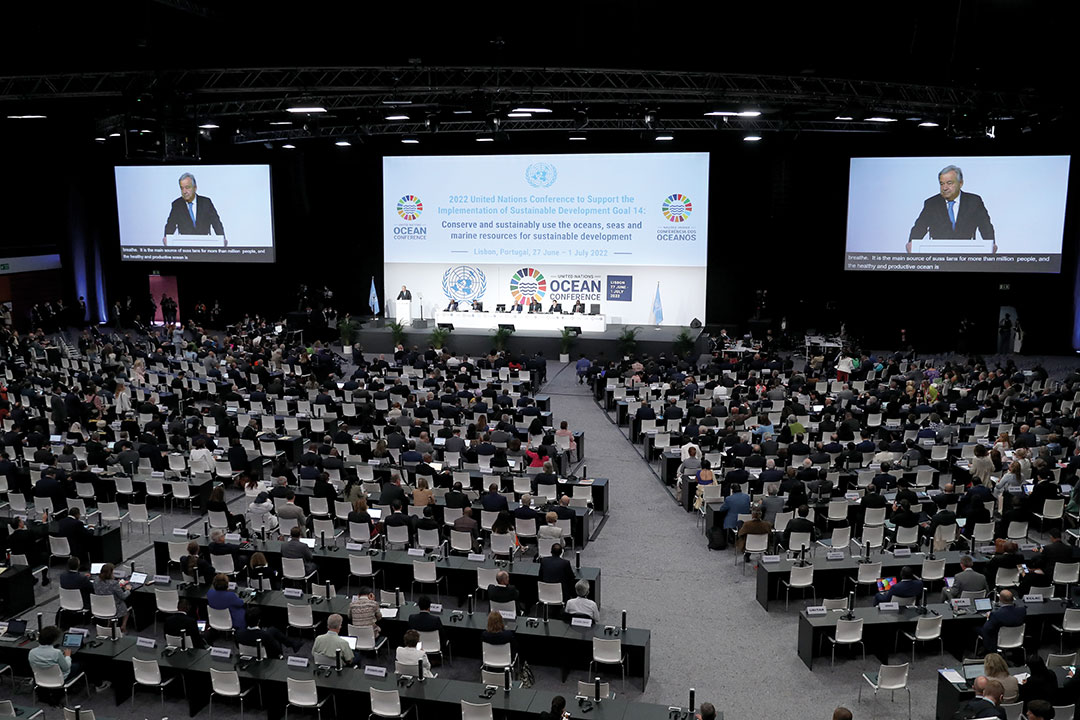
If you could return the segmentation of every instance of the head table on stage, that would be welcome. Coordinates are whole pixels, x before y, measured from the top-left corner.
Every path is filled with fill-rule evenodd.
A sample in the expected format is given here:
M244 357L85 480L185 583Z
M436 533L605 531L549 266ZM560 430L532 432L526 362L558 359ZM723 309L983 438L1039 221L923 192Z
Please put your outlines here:
M456 312L440 311L435 314L435 322L440 323L452 323L456 328L467 329L496 329L501 324L513 324L516 330L540 330L561 331L565 326L580 327L582 332L604 332L607 326L606 315L569 314L565 313L489 312L460 311Z

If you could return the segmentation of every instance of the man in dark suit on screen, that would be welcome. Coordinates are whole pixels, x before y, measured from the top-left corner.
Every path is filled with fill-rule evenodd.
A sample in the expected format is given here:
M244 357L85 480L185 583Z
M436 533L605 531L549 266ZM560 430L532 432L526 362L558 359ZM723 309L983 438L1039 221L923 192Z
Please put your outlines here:
M210 235L212 230L217 235L224 237L225 233L218 213L210 198L198 195L196 181L192 173L183 173L179 179L181 196L173 201L170 212L163 231L163 245L165 245L170 234L191 235ZM227 239L224 244L227 248Z
M948 165L938 173L940 193L925 200L923 208L910 232L906 248L907 253L912 251L912 241L921 239L929 233L931 239L975 239L977 229L983 240L994 241L992 252L997 253L994 229L981 196L961 191L963 184L962 170L954 165Z

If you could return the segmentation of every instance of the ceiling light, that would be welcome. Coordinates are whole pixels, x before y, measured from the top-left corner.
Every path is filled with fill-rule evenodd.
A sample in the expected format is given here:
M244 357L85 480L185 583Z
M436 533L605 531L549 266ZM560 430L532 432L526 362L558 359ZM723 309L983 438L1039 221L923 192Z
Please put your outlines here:
M273 121L268 124L274 126L280 126L290 125L294 124L290 121Z
M399 105L411 105L413 101L409 100L383 100L381 104L394 106Z
M467 115L472 114L472 110L454 110L453 113L455 115Z
M48 116L43 115L28 114L24 115L8 115L6 119L44 119Z
M740 117L757 117L761 115L761 111L751 110L749 111L741 111L736 114Z
M295 149L296 146L292 144L285 144L281 146L284 149Z
M720 116L720 117L735 116L738 114L732 111L712 111L704 114L706 116L711 116L715 117Z
M419 139L412 137L405 137L401 139L401 143L406 144L419 144Z
M870 122L878 122L885 123L896 122L896 118L891 118L880 116L874 116L866 118L865 117L865 121Z
M98 142L104 142L106 141L106 137L95 137L94 140Z
M571 136L570 135L569 140L574 141L584 141L588 139L584 136L576 135L578 136Z
M218 129L219 125L212 123L206 123L199 126L200 129L208 129L206 130L214 129Z
M746 142L757 142L761 140L761 136L755 135L747 135L749 136L744 136L743 141Z
M532 113L528 112L519 112L516 111L507 113L507 117L514 118L527 118L532 117Z
M109 134L109 137L120 137L121 135L122 134L118 132L114 132Z
M320 106L316 106L298 106L290 107L286 109L287 112L299 114L306 113L323 113L327 112L325 108Z
M394 115L386 116L386 121L405 121L410 119L409 115L400 114Z
M845 116L839 115L834 118L834 119L838 121L849 121L853 120L853 116Z
M478 142L493 142L495 138L483 136L481 137L474 138Z
M347 147L352 146L350 142L346 140L343 140L335 142L335 145L339 147Z
M927 121L919 123L919 127L939 127L939 124L935 122L930 121Z
M669 134L660 134L655 137L655 141L669 141L673 140L673 136Z
M513 109L513 112L536 113L550 113L553 111L551 109L543 108L536 108L521 107Z

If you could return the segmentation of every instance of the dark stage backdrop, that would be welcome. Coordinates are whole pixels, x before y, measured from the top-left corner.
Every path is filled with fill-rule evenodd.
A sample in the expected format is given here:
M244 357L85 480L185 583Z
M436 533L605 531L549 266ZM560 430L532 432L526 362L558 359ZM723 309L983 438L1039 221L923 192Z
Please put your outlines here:
M1026 330L1024 352L1071 353L1077 227L1071 199L1066 217L1063 270L1059 275L848 273L843 270L848 162L852 155L917 155L1072 154L1072 142L1027 135L1012 141L943 141L921 133L877 135L837 134L767 135L761 143L743 143L739 134L720 132L662 144L630 134L610 139L591 137L586 151L711 151L711 209L707 322L745 328L754 317L777 327L783 317L790 331L837 329L841 323L873 347L896 348L903 328L914 347L927 351L955 348L955 328L963 315L972 320L981 349L993 350L998 306L1015 305ZM469 138L435 137L407 147L392 138L356 140L350 149L336 148L326 139L291 150L203 142L203 163L270 163L272 172L277 262L272 265L120 263L112 166L131 162L92 141L84 130L57 141L57 127L41 127L0 138L7 178L5 229L0 248L11 254L62 253L67 300L86 294L93 317L129 293L145 292L148 272L177 276L185 316L197 302L221 301L227 320L263 306L274 312L294 309L297 285L330 287L337 309L365 315L372 275L381 292L381 157L385 154L444 154L559 152L568 149L564 137L530 140L516 135L507 142L479 146ZM759 291L765 291L765 307L758 313Z

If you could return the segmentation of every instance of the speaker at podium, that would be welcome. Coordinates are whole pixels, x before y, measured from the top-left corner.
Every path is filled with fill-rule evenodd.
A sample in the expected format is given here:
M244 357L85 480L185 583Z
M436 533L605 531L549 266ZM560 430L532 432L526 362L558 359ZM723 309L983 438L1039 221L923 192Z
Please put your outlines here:
M412 317L412 300L395 300L395 319L400 323L408 323Z

